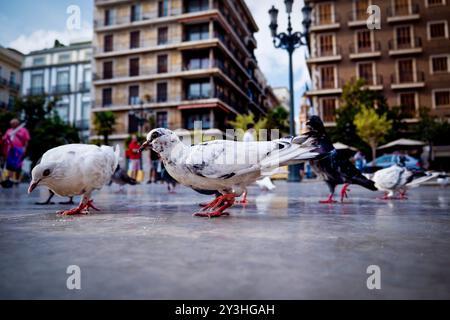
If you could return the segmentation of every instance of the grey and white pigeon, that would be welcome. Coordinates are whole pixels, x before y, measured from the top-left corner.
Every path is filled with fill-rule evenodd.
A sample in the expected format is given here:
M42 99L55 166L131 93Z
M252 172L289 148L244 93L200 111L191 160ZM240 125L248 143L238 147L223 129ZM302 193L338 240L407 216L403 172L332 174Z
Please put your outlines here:
M406 158L401 155L399 162L387 168L376 171L372 179L375 183L375 186L380 190L385 192L383 199L385 200L390 199L407 199L406 192L408 188L416 187L425 182L438 176L438 173L432 173L414 172L406 168L405 163ZM400 193L398 197L394 196L396 192Z
M94 190L101 189L104 185L110 181L111 177L118 165L120 149L117 145L115 149L108 146L101 146L82 144L68 144L51 149L44 153L39 164L34 167L32 171L32 180L27 191L30 193L39 185L43 185L59 196L69 196L82 195L79 206L69 210L59 212L65 215L71 215L89 212L89 207L98 210L92 203L91 194Z
M272 171L275 167L302 162L320 157L321 153L316 151L315 139L302 136L285 138L269 141L240 142L228 140L216 140L190 146L183 143L175 133L167 129L158 128L149 132L145 141L140 148L141 151L149 147L159 154L168 173L180 183L196 190L209 191L218 191L222 194L194 215L211 217L225 214L225 210L233 205L236 197L241 195L245 191L247 186L259 179L264 171Z

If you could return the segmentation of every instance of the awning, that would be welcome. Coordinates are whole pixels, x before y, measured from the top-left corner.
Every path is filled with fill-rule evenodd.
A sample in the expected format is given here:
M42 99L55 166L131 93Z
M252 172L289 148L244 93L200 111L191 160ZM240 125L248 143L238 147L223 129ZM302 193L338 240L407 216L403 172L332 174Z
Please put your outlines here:
M412 147L420 147L426 145L426 143L422 141L417 140L407 139L402 138L388 143L377 148L378 150L396 147L398 148L405 147L409 148Z

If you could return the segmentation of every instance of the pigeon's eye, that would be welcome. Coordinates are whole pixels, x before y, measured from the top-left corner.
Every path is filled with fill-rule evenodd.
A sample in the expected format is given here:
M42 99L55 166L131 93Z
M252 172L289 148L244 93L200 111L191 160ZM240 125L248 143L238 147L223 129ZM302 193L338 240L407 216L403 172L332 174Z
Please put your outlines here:
M49 176L50 175L50 171L51 170L48 169L44 170L43 175L44 176Z
M153 132L151 136L151 140L153 140L161 136L160 133L156 132Z

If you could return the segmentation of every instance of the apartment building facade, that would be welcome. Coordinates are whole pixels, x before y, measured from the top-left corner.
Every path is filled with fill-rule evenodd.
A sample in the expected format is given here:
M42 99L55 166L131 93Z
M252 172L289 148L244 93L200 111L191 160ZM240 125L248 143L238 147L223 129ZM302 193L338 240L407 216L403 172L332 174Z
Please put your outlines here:
M56 110L62 119L78 128L83 141L87 141L89 136L90 119L91 111L91 74L92 42L81 42L32 52L26 55L22 68L22 77L23 81L22 90L22 95L26 97L44 95L47 97L58 97L58 101L56 106Z
M15 98L19 96L20 92L21 74L20 69L24 58L23 54L13 49L7 48L0 46L0 108L12 109L13 104Z
M278 102L259 68L254 53L257 44L253 34L259 29L243 0L160 0L140 1L96 0L95 5L94 42L94 54L95 60L93 113L109 110L115 112L117 125L110 140L122 140L141 129L138 121L152 116L157 127L193 129L195 121L202 120L203 129L217 128L223 131L227 126L227 121L242 113L252 112L259 117ZM95 133L91 131L91 138L96 139Z
M327 125L333 125L335 120L335 112L339 105L339 99L344 84L351 79L364 78L369 89L382 91L391 106L400 106L403 114L409 121L417 121L419 107L428 107L431 113L440 117L450 118L450 46L449 31L450 9L449 0L379 0L309 1L313 6L313 23L311 27L311 55L307 61L311 71L313 89L307 93L312 99L316 114L321 115ZM366 11L370 5L376 5L380 8L381 22L381 29L370 30L365 23L369 15Z

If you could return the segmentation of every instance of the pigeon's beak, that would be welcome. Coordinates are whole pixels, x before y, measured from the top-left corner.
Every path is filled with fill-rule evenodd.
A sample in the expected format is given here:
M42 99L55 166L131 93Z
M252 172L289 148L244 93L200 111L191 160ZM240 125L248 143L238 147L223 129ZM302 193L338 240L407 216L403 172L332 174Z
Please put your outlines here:
M148 146L150 143L150 141L146 140L148 141L146 141L140 146L139 151L139 152L143 152Z
M38 185L40 181L40 180L36 181L31 181L31 182L28 188L28 194L30 194Z

